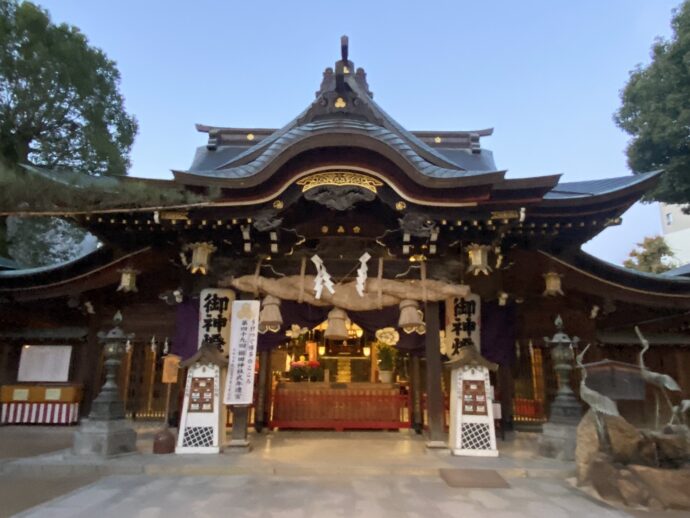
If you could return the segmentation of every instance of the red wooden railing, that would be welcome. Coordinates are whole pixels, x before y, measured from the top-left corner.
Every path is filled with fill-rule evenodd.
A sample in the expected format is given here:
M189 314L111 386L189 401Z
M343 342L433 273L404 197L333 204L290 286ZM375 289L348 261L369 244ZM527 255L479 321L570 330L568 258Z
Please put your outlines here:
M397 389L325 389L294 390L278 389L274 392L273 412L270 428L331 429L339 430L352 429L392 429L409 428L411 424L410 402L408 395L401 395Z

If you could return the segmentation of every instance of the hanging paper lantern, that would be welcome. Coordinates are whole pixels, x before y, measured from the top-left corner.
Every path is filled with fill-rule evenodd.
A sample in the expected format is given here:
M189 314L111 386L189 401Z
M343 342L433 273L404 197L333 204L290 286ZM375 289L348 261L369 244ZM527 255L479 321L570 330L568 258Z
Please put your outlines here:
M326 347L322 345L318 346L318 355L321 357L325 355L326 353Z
M401 300L399 307L400 309L399 326L405 333L409 334L416 332L419 334L424 334L425 330L424 315L420 309L417 301L409 299Z
M131 268L125 268L119 271L121 275L120 284L116 291L121 292L127 293L132 292L138 292L136 281L139 271Z
M347 340L349 336L346 322L348 319L346 312L339 308L335 308L328 313L328 326L324 334L325 339L338 340Z
M467 249L470 265L467 270L467 273L473 273L475 276L481 273L488 275L492 270L488 263L488 253L491 247L487 245L470 244Z
M362 350L365 357L370 357L371 351L371 347L367 346L364 346Z
M543 293L544 296L558 296L556 295L564 296L561 285L561 281L562 275L554 271L550 271L543 275L545 282L545 289Z
M211 243L207 242L200 242L187 245L192 251L192 260L187 266L193 275L198 272L204 275L206 275L210 268L210 255L218 249Z
M263 300L262 307L259 317L259 333L274 332L278 332L283 322L282 316L280 310L280 299L271 295L267 295Z

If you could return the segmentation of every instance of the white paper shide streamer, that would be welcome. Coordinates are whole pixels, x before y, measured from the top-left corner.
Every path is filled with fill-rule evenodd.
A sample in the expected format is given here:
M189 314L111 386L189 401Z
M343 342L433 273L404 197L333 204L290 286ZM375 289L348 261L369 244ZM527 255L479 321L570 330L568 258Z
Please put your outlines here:
M364 297L364 293L365 285L367 278L368 269L367 264L371 257L369 253L365 252L359 259L360 265L359 269L357 271L356 290L360 297Z
M315 266L318 274L315 276L314 283L315 298L320 299L324 286L331 294L335 293L333 282L329 273L327 272L322 260L318 255L314 255L311 259Z

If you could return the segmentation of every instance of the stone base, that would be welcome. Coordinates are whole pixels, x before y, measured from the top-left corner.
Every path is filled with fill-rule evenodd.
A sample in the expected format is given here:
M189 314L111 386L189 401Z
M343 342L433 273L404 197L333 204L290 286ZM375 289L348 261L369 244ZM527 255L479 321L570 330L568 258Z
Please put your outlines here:
M136 433L124 420L108 421L99 421L83 419L78 429L74 434L74 438L72 451L76 455L86 455L108 457L136 452Z
M241 453L250 452L252 448L250 441L243 439L232 439L226 444L225 449L226 452L231 452Z
M547 457L565 461L575 461L575 455L577 431L576 426L548 422L543 425L543 431L538 442L540 455Z

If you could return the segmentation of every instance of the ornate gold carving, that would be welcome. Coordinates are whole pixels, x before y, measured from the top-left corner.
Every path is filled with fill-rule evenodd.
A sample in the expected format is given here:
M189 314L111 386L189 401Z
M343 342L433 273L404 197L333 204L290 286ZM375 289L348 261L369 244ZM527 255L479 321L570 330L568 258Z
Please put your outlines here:
M321 227L321 231L323 234L327 234L329 230L329 227L324 225L324 226Z
M326 172L324 173L318 173L308 176L297 181L296 184L302 186L302 192L324 185L343 186L356 186L361 187L377 194L377 188L384 184L376 179L362 174L350 172Z
M353 226L353 230L354 234L359 234L361 232L361 228L359 226L355 226L354 228Z
M348 105L342 97L338 97L335 102L334 104L335 108L342 109L340 108L344 108Z
M398 211L401 211L405 209L406 207L406 203L403 201L398 201L395 206Z
M255 139L255 135L252 133L248 133L246 137L248 139L246 140L253 141Z
M273 207L276 209L281 209L284 207L284 203L280 200L275 200L273 203Z
M160 220L168 220L172 221L183 220L188 220L187 212L177 211L160 211L159 216Z
M507 210L503 211L491 211L491 219L515 219L519 218L519 213L515 210Z

